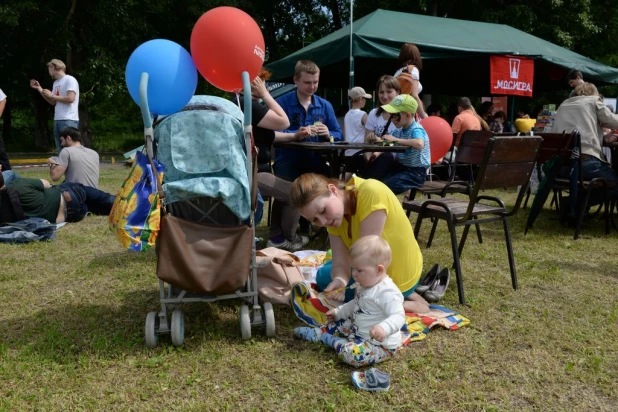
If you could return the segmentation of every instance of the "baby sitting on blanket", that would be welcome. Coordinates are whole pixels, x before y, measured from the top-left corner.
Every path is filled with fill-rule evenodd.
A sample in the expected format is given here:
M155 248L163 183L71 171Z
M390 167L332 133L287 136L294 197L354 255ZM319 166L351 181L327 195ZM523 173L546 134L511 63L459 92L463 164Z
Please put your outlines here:
M353 244L349 251L349 260L352 267L352 276L357 285L355 299L326 313L329 323L318 328L310 327L295 327L295 335L299 338L313 342L320 341L335 350L342 361L353 366L362 366L375 364L391 358L401 344L402 340L400 330L406 321L403 306L403 295L387 274L386 270L391 261L391 250L387 242L378 236L373 235L361 238Z

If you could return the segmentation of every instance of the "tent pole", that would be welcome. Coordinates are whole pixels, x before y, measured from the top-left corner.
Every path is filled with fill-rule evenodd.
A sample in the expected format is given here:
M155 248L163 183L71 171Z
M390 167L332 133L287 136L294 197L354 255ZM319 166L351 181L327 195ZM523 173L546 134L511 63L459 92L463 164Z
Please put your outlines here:
M515 96L510 96L510 101L511 99L510 106L510 119L509 121L512 129L514 126L514 114L515 100ZM508 101L508 98L507 99Z
M353 1L355 0L350 0L350 43L349 47L350 51L350 60L349 83L349 89L354 88L354 66L353 43Z

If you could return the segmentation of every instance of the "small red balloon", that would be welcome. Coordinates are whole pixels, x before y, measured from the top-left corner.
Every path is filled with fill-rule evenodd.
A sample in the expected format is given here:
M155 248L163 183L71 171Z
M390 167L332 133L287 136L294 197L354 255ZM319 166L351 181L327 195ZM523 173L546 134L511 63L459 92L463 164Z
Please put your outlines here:
M419 122L427 132L430 144L431 163L434 163L445 155L449 150L453 141L453 133L451 127L447 121L437 116L429 116Z
M242 90L242 83L241 72L248 71L251 81L257 76L263 64L265 55L265 47L263 35L259 27L253 18L242 10L232 7L217 7L203 14L196 23L191 34L190 45L191 53L196 67L205 79L216 87L225 91L234 92Z

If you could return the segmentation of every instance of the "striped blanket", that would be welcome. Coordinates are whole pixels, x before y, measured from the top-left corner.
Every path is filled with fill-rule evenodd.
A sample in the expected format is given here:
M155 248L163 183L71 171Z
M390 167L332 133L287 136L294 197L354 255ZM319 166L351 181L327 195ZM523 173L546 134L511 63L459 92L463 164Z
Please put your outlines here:
M419 341L425 339L430 330L436 326L440 326L449 330L457 330L461 327L468 325L470 321L458 313L439 305L431 304L429 313L420 314L406 313L406 324L401 328L402 338L402 343L404 346L414 341ZM296 315L300 320L309 325L317 327L327 323L325 314L328 310L341 304L341 302L337 302L330 299L316 289L316 285L304 281L293 286L291 296L291 304Z

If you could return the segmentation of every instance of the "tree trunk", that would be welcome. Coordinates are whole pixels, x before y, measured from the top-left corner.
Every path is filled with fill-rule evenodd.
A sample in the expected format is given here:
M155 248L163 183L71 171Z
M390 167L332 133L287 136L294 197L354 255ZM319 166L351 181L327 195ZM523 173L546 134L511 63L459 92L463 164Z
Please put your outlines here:
M66 63L66 68L68 73L72 73L73 69L72 60L72 52L70 30L70 24L75 12L76 6L76 0L72 0L70 9L65 20L63 29L65 38L65 42L67 46Z
M333 21L334 31L341 29L343 26L342 27L341 15L338 7L338 3L337 0L329 0L328 3L330 9L332 14Z
M268 49L268 61L275 61L280 58L280 54L277 48L276 27L273 16L274 14L273 0L267 1L264 4L266 11L264 14L264 30L263 32L266 45L271 45Z
M433 0L431 1L430 10L430 15L433 16L437 16L438 6L438 0Z
M33 94L33 101L35 120L35 136L34 145L37 150L48 151L50 147L49 143L50 137L48 128L49 114L49 105L42 97L37 94Z
M81 136L81 140L83 145L89 148L92 148L92 137L93 133L90 126L90 122L88 110L88 106L85 98L84 100L80 100L80 103L78 108L79 116L79 128Z
M80 66L82 61L83 53L76 45L83 44L83 34L80 29L71 34L71 22L75 13L77 0L72 0L70 9L64 23L64 33L67 46L66 62L67 64L67 71L75 75ZM90 126L90 122L88 110L87 97L89 93L80 91L80 99L78 107L79 125L79 129L81 136L81 141L84 146L92 149L92 130Z

